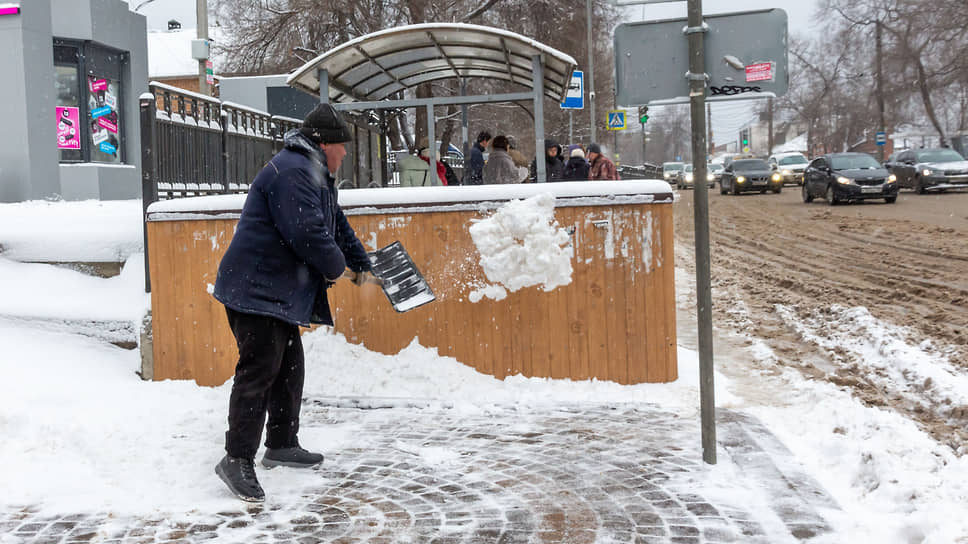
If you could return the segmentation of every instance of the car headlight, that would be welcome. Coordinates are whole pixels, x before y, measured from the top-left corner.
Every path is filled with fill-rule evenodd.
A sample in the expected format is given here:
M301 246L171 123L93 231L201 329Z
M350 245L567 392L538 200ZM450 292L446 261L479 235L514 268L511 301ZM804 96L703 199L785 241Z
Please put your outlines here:
M707 181L711 181L710 182L714 181L715 176L711 173L707 174Z
M792 175L793 172L790 170L786 169L782 171L782 175L787 176Z
M922 175L927 176L938 174L939 172L930 168L926 168L922 171Z
M747 179L743 176L739 176L736 178L736 182L739 183L744 183L746 180Z
M887 179L887 183L892 183L896 182L896 177L894 174L890 174Z
M837 178L837 182L841 184L852 184L853 180L843 176L838 176Z
M782 177L781 174L777 173L775 173L772 175L772 179L775 183L776 182L782 181Z
M667 172L666 171L663 175L664 179L669 179L671 175Z
M685 179L685 181L690 182L694 181L693 180L693 174L686 174Z

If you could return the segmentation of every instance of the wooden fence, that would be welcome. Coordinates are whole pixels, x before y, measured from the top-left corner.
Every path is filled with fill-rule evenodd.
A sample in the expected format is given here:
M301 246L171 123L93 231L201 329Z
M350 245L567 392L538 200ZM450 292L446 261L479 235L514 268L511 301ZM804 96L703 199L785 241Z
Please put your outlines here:
M673 381L677 378L674 285L672 192L626 202L559 199L555 214L559 224L573 230L573 282L546 293L539 288L525 288L499 301L470 302L471 292L487 283L468 229L473 220L483 218L481 202L454 210L407 205L407 209L362 207L346 209L351 224L370 250L401 240L437 295L437 301L403 314L395 313L379 288L340 282L329 292L337 328L350 341L392 355L417 338L423 344L497 378L518 374L540 377L611 380L623 384ZM230 243L236 220L224 215L239 211L210 212L216 215L175 213L170 206L163 211L149 213L147 229L151 265L155 379L193 379L203 385L219 385L232 375L237 358L235 343L227 324L223 307L208 292L215 281L218 263Z

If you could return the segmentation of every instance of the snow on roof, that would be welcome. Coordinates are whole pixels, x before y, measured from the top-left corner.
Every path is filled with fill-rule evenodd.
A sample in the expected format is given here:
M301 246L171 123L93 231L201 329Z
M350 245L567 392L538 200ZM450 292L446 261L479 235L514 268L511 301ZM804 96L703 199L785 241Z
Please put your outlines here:
M802 152L807 150L807 134L803 133L783 144L778 145L773 148L772 153L775 154Z
M191 77L198 74L198 61L192 57L191 42L197 38L196 28L168 31L149 31L147 37L149 72L149 78ZM211 52L215 73L225 65L225 57L213 46ZM217 29L212 28L210 32L210 42L216 43L220 40L222 33Z

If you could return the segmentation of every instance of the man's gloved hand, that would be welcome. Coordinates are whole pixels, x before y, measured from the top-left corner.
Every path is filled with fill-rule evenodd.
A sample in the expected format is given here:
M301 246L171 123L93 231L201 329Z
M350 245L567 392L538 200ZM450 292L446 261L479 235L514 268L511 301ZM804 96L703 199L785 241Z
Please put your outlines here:
M384 282L370 271L356 272L348 269L343 272L343 277L350 279L355 285L360 286L366 283L370 283L382 286Z

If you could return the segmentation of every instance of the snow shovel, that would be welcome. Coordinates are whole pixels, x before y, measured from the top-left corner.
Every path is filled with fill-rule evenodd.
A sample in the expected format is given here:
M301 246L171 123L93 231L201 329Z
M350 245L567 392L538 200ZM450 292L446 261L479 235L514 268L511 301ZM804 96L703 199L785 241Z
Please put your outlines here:
M436 298L429 286L405 249L400 242L397 241L389 245L368 253L372 268L373 275L380 280L384 292L395 311L402 313L431 302ZM356 274L348 270L343 276L351 278Z

